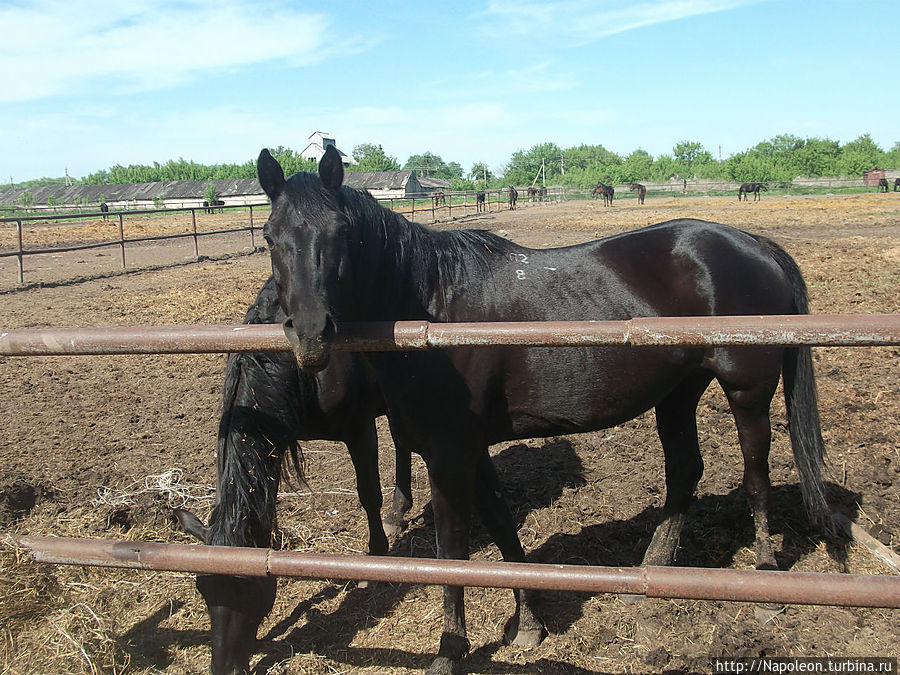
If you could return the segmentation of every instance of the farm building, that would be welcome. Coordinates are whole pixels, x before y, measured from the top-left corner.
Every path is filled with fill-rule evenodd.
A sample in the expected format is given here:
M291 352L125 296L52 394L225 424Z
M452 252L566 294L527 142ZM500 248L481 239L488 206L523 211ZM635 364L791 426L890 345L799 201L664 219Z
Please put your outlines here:
M421 195L425 192L414 170L401 170L396 171L350 172L345 174L344 184L359 190L365 190L377 199L404 198Z
M451 187L451 180L449 179L426 177L418 177L419 183L423 191L427 193L441 191L449 191Z
M309 143L306 147L300 154L305 159L319 162L324 155L326 148L330 146L335 148L341 156L345 167L354 163L353 159L337 148L335 139L329 134L324 132L317 131L312 133L308 139Z
M886 178L886 173L884 169L878 169L876 166L871 169L863 172L863 181L866 186L879 186L879 181Z
M0 190L0 205L19 206L21 195L26 192L31 192L35 209L50 206L98 206L103 201L114 209L137 208L175 208L201 206L209 185L213 185L219 198L227 205L238 205L263 202L265 197L257 179L233 179L229 180L218 180L178 181L126 184L80 185L25 188L9 188Z

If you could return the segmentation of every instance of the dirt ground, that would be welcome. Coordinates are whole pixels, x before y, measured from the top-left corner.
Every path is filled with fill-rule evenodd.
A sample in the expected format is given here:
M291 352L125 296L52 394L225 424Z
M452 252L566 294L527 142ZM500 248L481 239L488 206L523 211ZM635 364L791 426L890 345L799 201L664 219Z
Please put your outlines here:
M170 518L169 507L185 505L206 519L214 498L215 444L225 358L220 355L0 358L0 530L19 533L188 542ZM790 606L767 624L758 623L751 604L653 599L627 605L611 594L546 593L541 613L549 635L539 647L524 651L501 643L503 625L514 609L510 591L469 588L466 607L472 652L465 665L471 673L622 673L709 670L716 656L897 656L900 616L897 610ZM208 618L190 575L46 566L27 562L5 548L0 553L0 671L15 673L195 673L209 667ZM900 197L870 194L849 197L765 197L758 203L739 203L733 198L621 201L612 209L595 202L536 205L437 225L488 228L532 247L566 245L677 217L711 219L774 238L798 260L808 284L815 313L900 313ZM543 563L638 565L665 496L661 452L651 411L624 425L596 433L503 444L491 449L529 558ZM403 673L427 667L441 633L440 588L384 584L364 589L340 582L281 580L275 608L261 628L255 673ZM114 251L108 269L90 271L100 278L16 290L2 272L3 327L238 323L269 272L264 252L119 275ZM900 347L814 349L828 462L829 497L883 543L896 548L900 519ZM714 385L700 403L699 428L706 469L677 551L678 566L753 568L752 525L740 484L742 470L734 425L722 393ZM284 485L278 509L283 541L290 550L361 554L367 536L349 459L339 443L305 443L309 485ZM827 542L808 525L802 509L780 397L773 404L771 523L779 564L785 570L887 574L890 570L857 544ZM393 555L433 556L434 545L424 465L414 457L414 506L406 532L391 546ZM393 455L385 421L379 420L382 480L387 496L393 480ZM498 560L499 554L478 524L474 530L472 558ZM56 259L57 278L81 277L84 264ZM48 229L33 240L78 241L83 233ZM150 264L167 254L149 245L142 251Z

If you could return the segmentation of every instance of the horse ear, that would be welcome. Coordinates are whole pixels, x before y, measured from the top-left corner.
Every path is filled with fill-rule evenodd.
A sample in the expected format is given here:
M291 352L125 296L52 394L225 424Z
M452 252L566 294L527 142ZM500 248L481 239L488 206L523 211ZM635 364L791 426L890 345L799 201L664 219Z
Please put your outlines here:
M274 159L267 149L263 149L260 154L257 163L258 178L261 186L270 199L274 202L283 189L285 184L285 179L283 170L279 163Z
M343 183L344 173L343 163L340 154L334 146L328 146L320 162L318 167L320 178L327 189L333 192L337 192Z
M183 509L177 508L173 510L174 515L185 532L194 536L205 544L209 541L209 529L192 513Z

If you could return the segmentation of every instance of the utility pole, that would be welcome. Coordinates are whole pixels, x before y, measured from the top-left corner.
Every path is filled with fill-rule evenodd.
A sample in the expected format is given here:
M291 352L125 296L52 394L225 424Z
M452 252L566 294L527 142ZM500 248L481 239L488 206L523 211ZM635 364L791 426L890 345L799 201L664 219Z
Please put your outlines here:
M561 154L561 174L564 175L565 175L564 156L565 155Z

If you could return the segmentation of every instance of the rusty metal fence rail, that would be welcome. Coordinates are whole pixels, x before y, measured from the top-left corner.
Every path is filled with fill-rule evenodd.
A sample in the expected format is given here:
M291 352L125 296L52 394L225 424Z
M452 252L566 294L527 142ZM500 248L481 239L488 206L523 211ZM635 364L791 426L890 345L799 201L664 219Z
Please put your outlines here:
M31 556L37 562L194 573L374 581L598 593L624 593L650 597L892 608L900 608L900 576L861 575L703 568L659 567L622 568L616 567L337 555L283 551L268 549L175 544L135 541L124 541L2 535L0 541Z
M900 608L900 576L853 575L695 568L626 568L322 555L270 550L127 541L115 541L0 535L0 542L43 562L203 573L343 579L638 594L654 597ZM334 345L336 349L363 351L444 348L481 345L580 346L618 345L625 347L743 345L785 345L880 346L900 345L900 314L874 315L798 315L714 317L653 317L604 322L441 324L418 321L341 325ZM0 355L25 356L282 351L290 348L279 325L0 329Z
M650 317L616 321L439 323L420 321L349 323L340 325L333 343L334 350L353 351L387 351L482 346L516 345L562 347L569 346L613 346L636 347L673 346L737 346L797 344L816 346L881 346L900 345L900 314L833 314L829 315L791 315L692 317ZM42 328L0 329L0 355L24 356L257 352L287 351L291 348L279 324L241 324L198 326L141 326L97 328Z

